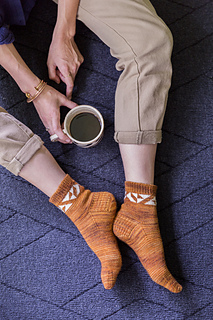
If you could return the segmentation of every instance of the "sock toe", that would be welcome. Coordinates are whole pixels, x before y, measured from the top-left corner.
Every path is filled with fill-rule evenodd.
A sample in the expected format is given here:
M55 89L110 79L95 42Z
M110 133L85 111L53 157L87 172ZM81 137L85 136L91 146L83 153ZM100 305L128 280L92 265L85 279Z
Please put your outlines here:
M102 263L101 276L102 282L104 286L105 289L109 289L108 290L113 288L116 282L116 280L122 266L122 260L120 252L118 252L117 255L116 259L109 264L109 262L105 263L107 264Z
M117 276L116 274L115 276L113 271L103 271L101 275L102 282L104 286L105 289L109 290L113 288L115 284Z
M173 293L180 293L182 291L182 287L172 276L172 278L167 284L166 286L165 284L165 288L166 288Z
M153 281L169 290L170 292L174 293L178 293L182 291L182 287L176 280L172 275L167 268L168 267L164 267L161 272L161 269L155 270L159 272L157 273L156 271L156 275L150 275Z
M109 290L113 288L116 282L117 277L119 273L119 271L106 270L102 270L101 275L102 282L104 286L105 289Z

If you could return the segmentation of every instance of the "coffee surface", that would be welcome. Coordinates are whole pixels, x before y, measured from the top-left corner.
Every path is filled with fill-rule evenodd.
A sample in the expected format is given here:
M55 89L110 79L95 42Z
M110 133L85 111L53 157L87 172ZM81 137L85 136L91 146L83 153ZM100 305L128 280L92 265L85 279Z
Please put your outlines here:
M93 140L99 133L101 129L101 126L99 121L97 117L94 115L88 112L82 112L74 117L71 122L70 125L70 133L73 138L79 141L85 142L88 141Z

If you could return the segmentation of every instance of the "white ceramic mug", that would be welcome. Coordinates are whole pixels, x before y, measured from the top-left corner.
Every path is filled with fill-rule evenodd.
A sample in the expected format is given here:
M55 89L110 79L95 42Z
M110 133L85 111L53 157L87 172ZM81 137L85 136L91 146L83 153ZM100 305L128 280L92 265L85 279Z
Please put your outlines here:
M88 148L96 145L99 143L103 136L104 128L104 121L102 116L100 112L95 108L91 106L87 105L79 105L70 110L67 114L64 121L64 127L63 131L72 141L74 143L78 146L82 147L83 148ZM88 141L84 141L76 140L72 135L70 131L71 121L78 115L82 113L88 113L92 114L99 120L100 126L100 130L96 137L93 139ZM55 135L50 136L50 140L53 142L57 141L58 137L57 134L53 134Z

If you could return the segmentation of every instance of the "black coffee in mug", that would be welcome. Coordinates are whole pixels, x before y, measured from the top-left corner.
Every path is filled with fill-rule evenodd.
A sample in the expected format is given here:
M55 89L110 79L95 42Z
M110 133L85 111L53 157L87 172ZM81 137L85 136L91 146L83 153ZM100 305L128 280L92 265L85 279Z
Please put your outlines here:
M83 112L79 114L78 114L71 120L70 127L70 135L75 139L83 142L90 141L97 137L100 132L101 128L101 125L98 118L93 114L88 112Z

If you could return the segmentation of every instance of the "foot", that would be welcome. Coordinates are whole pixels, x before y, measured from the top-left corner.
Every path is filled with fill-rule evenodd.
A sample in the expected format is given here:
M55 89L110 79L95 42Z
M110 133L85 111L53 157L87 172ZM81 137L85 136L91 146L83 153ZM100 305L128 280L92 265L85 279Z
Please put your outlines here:
M86 190L67 175L60 185L58 189L50 199L50 201L62 210L72 221L76 226L88 245L97 256L101 263L101 278L105 289L111 289L114 285L122 264L121 256L116 239L113 233L112 228L116 213L116 202L114 196L107 192L93 192Z
M143 266L151 277L153 281L174 293L178 293L182 290L182 286L176 281L169 271L166 265L162 240L161 237L158 222L156 206L156 191L157 187L153 185L142 184L129 182L126 182L126 195L124 203L115 220L113 228L114 233L117 237L128 245L134 250Z

